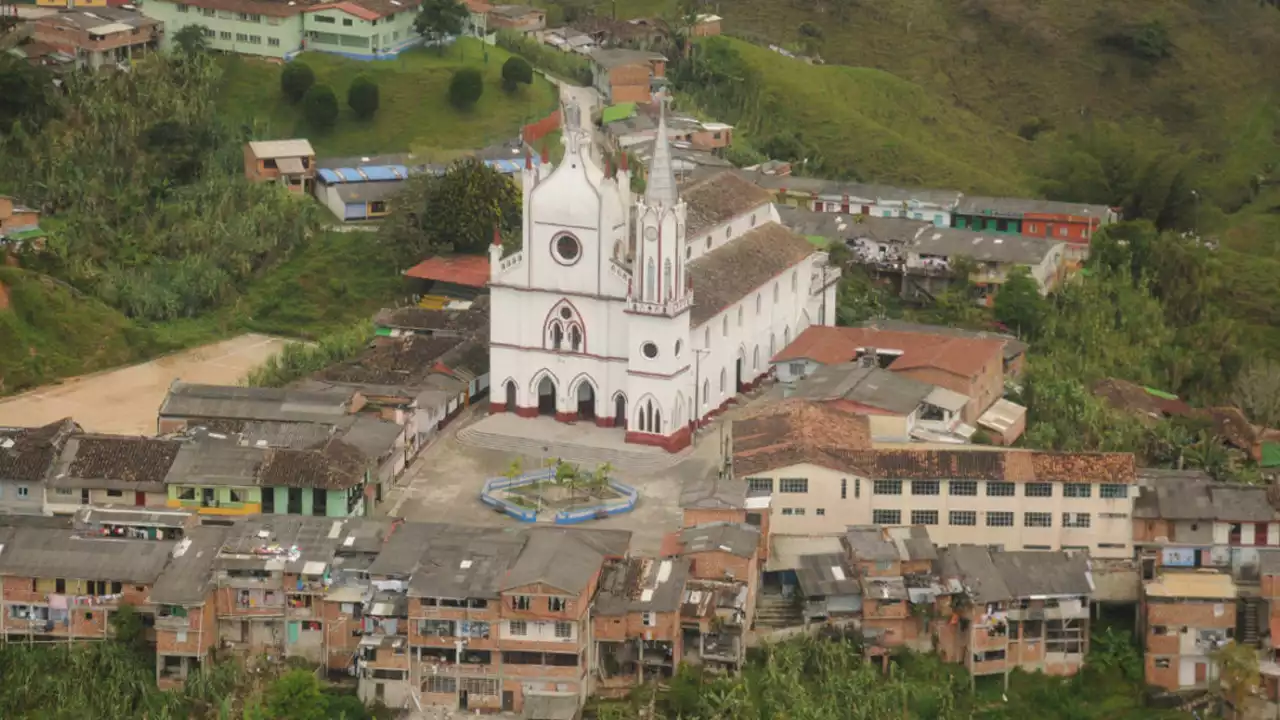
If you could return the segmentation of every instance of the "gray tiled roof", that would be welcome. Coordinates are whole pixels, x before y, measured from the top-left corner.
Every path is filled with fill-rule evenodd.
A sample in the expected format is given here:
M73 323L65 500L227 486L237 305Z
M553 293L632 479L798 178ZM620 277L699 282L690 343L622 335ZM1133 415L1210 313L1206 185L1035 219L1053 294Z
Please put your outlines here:
M1061 552L1029 551L1000 552L977 546L953 546L941 550L941 574L946 578L959 578L973 601L981 603L1002 601L1039 595L1088 595L1093 592L1087 555Z
M680 609L686 582L689 575L689 561L682 559L659 559L643 557L637 557L607 564L601 578L595 608L598 614L608 616L623 615L630 612L673 612Z
M78 537L68 530L52 528L15 528L0 554L0 575L23 577L53 577L83 580L102 580L138 584L150 584L156 581L168 561L169 553L176 543L169 541Z
M259 472L269 457L267 449L256 447L242 447L232 442L208 439L183 443L165 479L165 484L216 485L250 486L259 485Z
M713 467L707 472L688 476L682 486L679 507L689 509L744 509L747 496L747 485L745 481L730 474L721 474L718 467Z
M228 531L226 527L201 526L190 529L183 541L179 542L173 552L173 557L158 578L148 599L151 603L173 605L191 605L203 602L214 583L214 568L219 549Z
M877 367L864 367L856 362L823 366L798 383L791 396L817 400L834 400L843 399L903 415L909 414L918 408L933 389L932 385Z
M802 593L807 597L813 597L861 594L861 585L856 575L844 560L844 556L839 553L800 555L800 567L796 569L797 579Z
M934 227L919 234L907 247L908 253L942 256L950 258L964 256L980 262L990 262L1035 265L1064 243L1050 239L1008 234L988 234L956 228Z
M353 393L349 391L334 390L313 392L287 389L206 385L174 381L159 411L160 417L207 418L221 418L247 420L269 420L303 422L333 422L348 412Z
M570 531L548 529L532 533L501 585L502 590L540 583L571 593L581 592L603 565L605 555L590 545L581 541Z
M760 538L759 529L746 524L723 522L715 522L695 526L680 531L679 540L684 547L683 554L707 552L726 552L742 557L748 557L757 551Z

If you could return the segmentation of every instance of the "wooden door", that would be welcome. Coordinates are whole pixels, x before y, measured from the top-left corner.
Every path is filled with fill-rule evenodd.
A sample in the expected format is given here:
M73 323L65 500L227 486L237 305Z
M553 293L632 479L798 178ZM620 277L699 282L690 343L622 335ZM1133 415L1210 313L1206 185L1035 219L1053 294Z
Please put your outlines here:
M141 507L146 505L146 492L135 492L135 506Z
M1207 682L1207 663L1196 663L1195 668L1195 683L1198 685L1203 684Z

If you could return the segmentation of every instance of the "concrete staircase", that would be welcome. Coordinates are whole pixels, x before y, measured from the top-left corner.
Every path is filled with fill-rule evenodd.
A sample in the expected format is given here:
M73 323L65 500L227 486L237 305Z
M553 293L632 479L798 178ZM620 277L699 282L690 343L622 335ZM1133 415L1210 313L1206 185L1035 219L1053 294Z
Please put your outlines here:
M1240 620L1240 640L1242 644L1256 647L1259 643L1259 614L1266 611L1262 608L1263 601L1259 598L1242 598L1242 616Z
M539 458L557 458L593 469L602 463L610 463L620 475L643 475L661 472L669 469L684 459L689 450L672 454L656 448L618 449L576 444L486 432L472 425L457 431L456 440L463 445L513 453L535 461Z
M757 599L754 620L757 629L791 627L804 624L801 609L792 599L773 593L761 593Z

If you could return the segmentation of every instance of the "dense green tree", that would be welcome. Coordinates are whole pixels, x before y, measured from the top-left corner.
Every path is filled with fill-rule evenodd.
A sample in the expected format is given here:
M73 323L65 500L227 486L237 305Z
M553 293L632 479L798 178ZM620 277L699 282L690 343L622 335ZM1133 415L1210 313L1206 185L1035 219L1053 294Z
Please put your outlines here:
M318 212L313 203L298 198L272 184L249 184L242 175L241 140L218 122L213 103L220 79L218 66L208 54L157 55L135 65L129 73L71 73L62 78L66 92L56 97L57 107L40 132L0 133L0 166L7 170L0 182L0 192L20 192L25 202L42 208L51 217L44 252L23 260L28 268L52 275L134 317L158 320L192 316L217 306L240 292L241 283L286 256L318 229Z
M379 86L366 75L358 75L352 82L348 90L347 100L349 106L359 118L364 119L371 118L379 108Z
M315 85L316 79L314 71L308 64L295 60L284 65L280 78L282 95L291 103L297 103L303 100L311 88Z
M265 717L274 720L325 720L329 717L327 700L322 692L319 680L314 672L301 669L294 669L277 678L264 692L264 703Z
M38 129L48 117L56 113L57 107L53 93L53 78L48 71L5 53L0 53L0 136L7 134L13 123L23 121L29 129Z
M1040 294L1038 285L1025 268L1019 267L1014 270L1000 287L993 304L994 318L1020 337L1031 338L1036 336L1048 311L1048 301Z
M446 37L460 35L469 17L469 12L464 4L458 0L424 0L414 23L415 30L426 39L427 43L437 45L442 54Z
M514 92L521 83L527 85L533 83L533 69L527 60L518 56L512 56L504 63L502 68L503 88L508 92Z
M324 84L318 84L312 86L307 92L303 100L304 115L311 126L320 130L328 130L336 123L339 113L338 101L332 88Z
M450 103L455 107L461 110L470 110L482 95L484 87L482 74L476 68L464 67L454 73L449 84L448 95Z
M202 25L193 23L184 26L173 34L172 40L179 53L186 56L190 56L207 52L209 48L208 39L205 33L205 29Z
M482 253L492 240L495 226L503 234L518 234L521 221L519 192L509 178L477 159L468 158L455 162L442 176L418 175L410 180L393 215L385 221L381 230L385 246L398 248L405 263L417 262L425 255L443 252Z

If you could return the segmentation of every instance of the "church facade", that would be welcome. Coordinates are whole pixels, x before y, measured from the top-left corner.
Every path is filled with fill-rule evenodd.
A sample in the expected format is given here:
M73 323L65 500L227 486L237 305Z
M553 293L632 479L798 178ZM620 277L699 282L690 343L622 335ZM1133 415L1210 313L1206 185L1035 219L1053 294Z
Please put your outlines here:
M693 428L767 375L770 358L810 324L834 324L838 271L805 239L782 227L768 192L729 171L677 190L663 116L644 194L633 198L629 169L598 166L590 157L588 131L581 127L577 107L565 108L565 155L559 166L526 164L523 180L523 242L521 250L505 256L499 244L490 248L491 327L490 332L491 410L620 428L628 442L660 446L674 453L690 443Z

